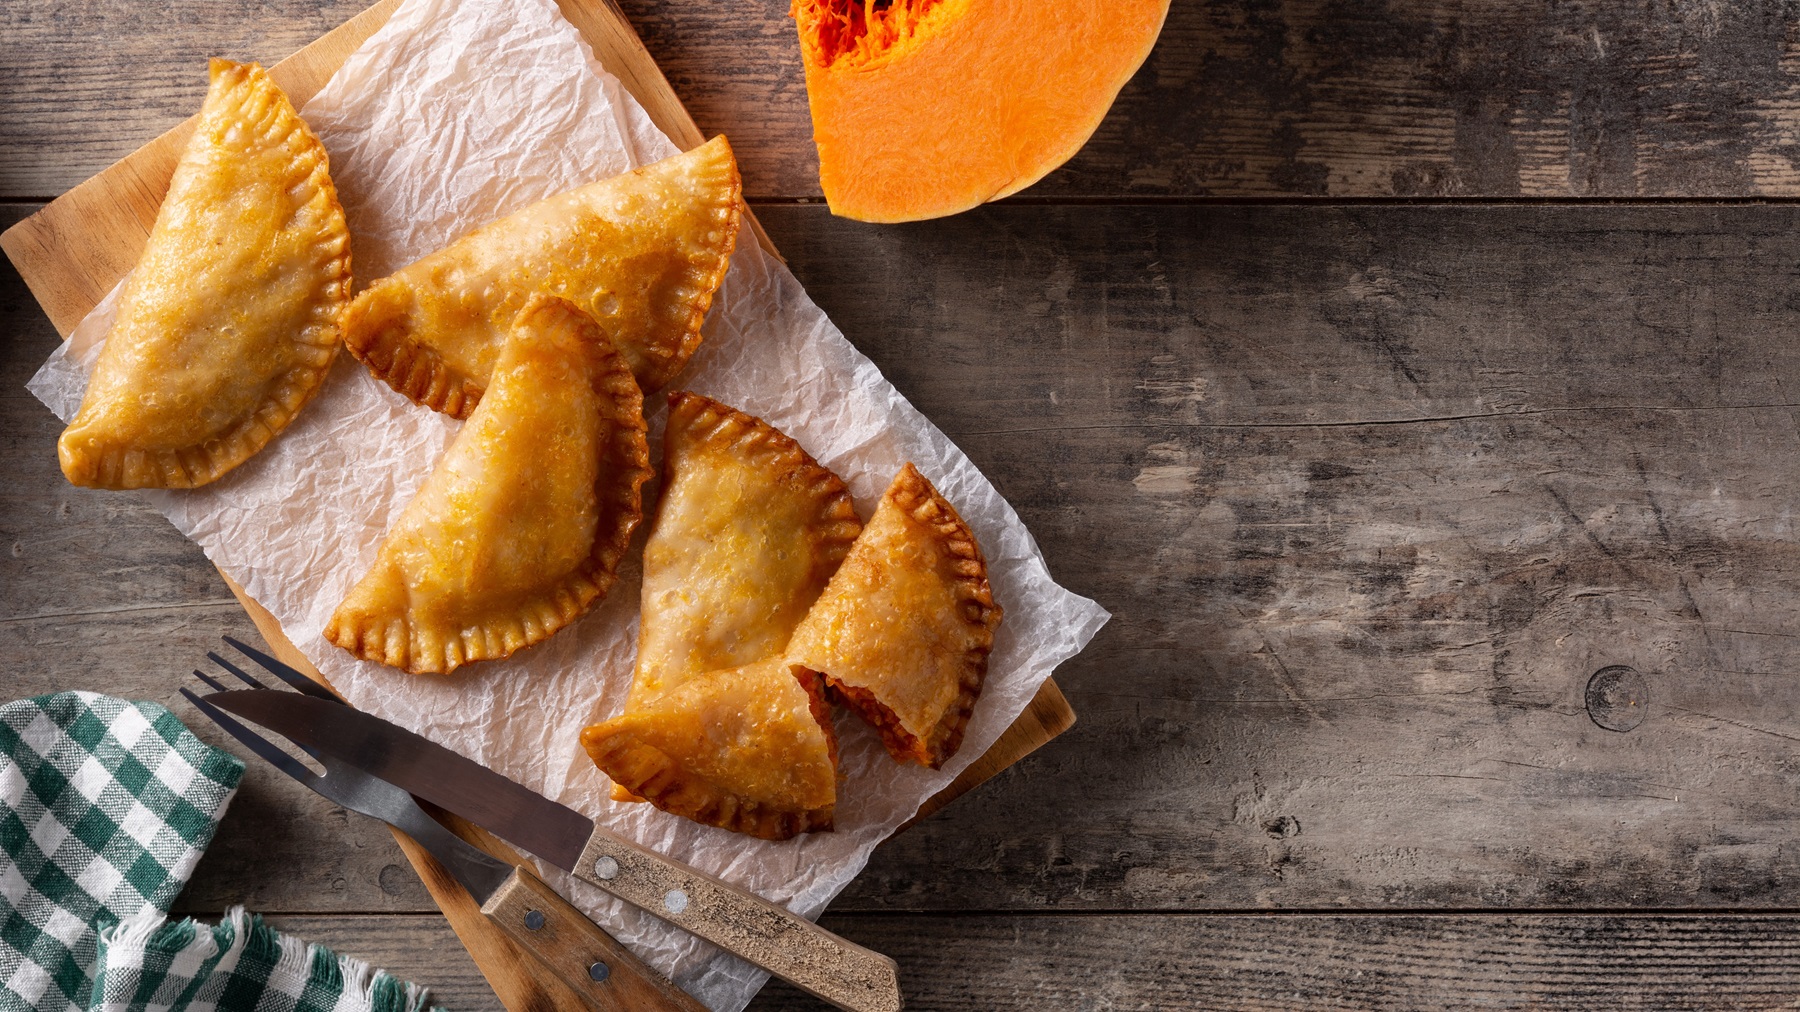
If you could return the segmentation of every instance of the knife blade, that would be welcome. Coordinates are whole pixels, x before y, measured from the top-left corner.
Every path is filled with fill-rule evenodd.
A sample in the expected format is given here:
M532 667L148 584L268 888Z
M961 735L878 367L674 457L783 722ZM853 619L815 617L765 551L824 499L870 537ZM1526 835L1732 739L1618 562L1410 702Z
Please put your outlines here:
M461 816L604 891L731 952L830 1003L853 1012L898 1012L902 1005L894 961L841 938L778 905L625 838L580 814L452 751L392 723L332 701L267 690L232 690L207 697L210 702L382 779Z
M516 945L559 979L593 1012L638 1012L647 1008L672 1012L704 1012L704 1006L641 961L529 871L499 860L458 838L424 811L406 791L328 754L308 749L325 772L322 776L222 712L206 697L182 688L181 693L207 717L262 758L308 788L347 809L384 821L424 848L474 900L482 915L508 935ZM226 660L210 654L214 660L241 677L246 677ZM218 683L198 670L196 676L216 687ZM343 705L327 697L328 705Z

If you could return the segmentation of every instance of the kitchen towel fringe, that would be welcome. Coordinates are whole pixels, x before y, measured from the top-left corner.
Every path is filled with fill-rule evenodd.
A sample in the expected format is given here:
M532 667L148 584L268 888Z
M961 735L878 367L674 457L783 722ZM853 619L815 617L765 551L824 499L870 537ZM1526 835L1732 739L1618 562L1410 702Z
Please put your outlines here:
M337 955L324 946L278 932L240 906L229 909L220 923L210 927L190 918L173 922L152 911L100 932L99 963L89 1012L384 1012L427 1012L428 989L402 980L359 959Z

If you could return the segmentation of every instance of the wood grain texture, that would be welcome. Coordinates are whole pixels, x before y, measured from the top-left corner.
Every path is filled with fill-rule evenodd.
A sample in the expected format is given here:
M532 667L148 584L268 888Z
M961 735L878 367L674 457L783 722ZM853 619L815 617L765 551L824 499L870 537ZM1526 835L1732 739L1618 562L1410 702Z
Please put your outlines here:
M1010 915L825 915L824 926L898 957L911 1008L986 1010L993 1008L1070 1008L1076 1010L1163 1008L1383 1008L1430 1010L1557 1008L1572 1012L1630 1010L1749 1010L1791 1008L1800 991L1800 919L1789 915L1328 915L1096 915L1089 917ZM440 1004L457 1012L498 1012L500 1005L439 918L384 915L278 915L269 924L368 960L428 986ZM821 1009L815 1000L775 980L751 1004L752 1012Z
M586 1008L585 1001L555 974L543 970L535 958L484 919L480 907L454 876L408 836L395 832L394 838L420 877L466 952L492 988L496 1003L513 1012ZM518 863L521 859L515 850L476 827L434 810L463 837L503 860Z
M1647 917L1507 916L1059 916L883 917L827 916L826 925L897 956L912 1008L935 1010L1054 1009L1084 1012L1181 1009L1258 1010L1370 1009L1393 1010L1562 1010L1568 1012L1791 1009L1800 991L1800 919L1790 916ZM776 982L750 1007L758 1012L817 1008Z
M950 784L922 804L911 820L901 827L901 832L929 817L969 791L986 782L1068 730L1076 722L1076 715L1057 683L1052 679L1045 682L1027 705L1026 712L1003 732L991 747L954 778Z
M1610 3L1599 0L1519 0L1500 4L1457 0L1195 0L1174 3L1157 47L1080 154L1023 195L1030 199L1114 197L1567 197L1795 195L1800 182L1800 14L1790 4ZM818 200L817 168L794 27L781 0L724 5L667 0L619 0L701 127L730 132L744 162L747 195Z
M1787 275L1800 255L1800 207L1000 207L928 225L881 229L833 219L818 207L767 208L766 222L816 299L918 406L957 439L1022 513L1059 579L1113 609L1116 618L1058 677L1084 720L1037 755L885 845L835 908L844 911L1520 908L1800 906L1793 741L1800 733L1796 548L1789 530L1800 352L1785 336L1800 326ZM164 700L228 610L199 553L132 497L67 489L50 462L57 425L16 386L57 340L13 282L0 406L10 484L0 489L1 650L30 686L131 689ZM1600 729L1584 709L1587 678L1614 663L1639 669L1650 691L1647 719L1627 734ZM310 909L388 898L276 882L246 858L195 882L216 897L249 887ZM322 834L293 876L321 882L346 852ZM106 609L145 607L137 628ZM136 683L144 655L167 667Z
M186 0L146 4L137 0L95 0L74 4L22 0L0 5L0 66L9 84L0 91L0 199L45 198L60 194L194 114L206 92L206 60L216 56L272 64L355 16L370 0Z
M1019 508L1061 579L1115 611L1113 623L1058 677L1084 721L977 806L952 806L876 856L845 903L900 908L1454 907L1787 904L1796 892L1793 740L1800 735L1797 555L1788 516L1800 484L1792 465L1800 355L1792 346L1795 208L1501 207L1012 207L915 227L869 228L804 208L766 208L765 221L814 297L920 408L955 438ZM1588 677L1615 663L1637 668L1649 685L1648 719L1624 735L1597 727L1584 708Z
M915 227L869 228L803 206L757 208L811 292L862 349L981 464L1033 528L1058 578L1117 614L1092 648L1058 674L1085 721L1032 758L886 845L822 923L897 960L913 1008L1762 1009L1800 1001L1800 872L1794 854L1800 692L1793 529L1800 300L1790 295L1800 209L1785 207L1002 207ZM1083 153L1025 195L1025 202L1286 197L1794 196L1799 15L1791 4L1198 0L1176 4L1160 46ZM192 719L173 689L219 632L253 628L202 555L136 497L68 488L53 463L57 423L19 387L57 339L14 274L0 270L0 695L86 688L160 700ZM60 193L196 108L207 55L275 60L354 13L365 0L219 0L166 4L0 4L0 199ZM241 900L287 929L428 984L458 1012L502 1007L386 831L255 768L179 909L208 917ZM817 198L805 102L785 1L731 5L619 0L703 131L731 134L753 198ZM1643 712L1620 721L1617 698L1587 708L1590 676L1621 664L1638 673ZM552 1007L554 987L518 973L511 1007ZM751 1007L763 1011L820 1007L777 981ZM1682 907L1695 913L1543 913L1594 908ZM1538 913L1407 912L1419 908L1510 908ZM1245 914L1294 907L1355 913ZM0 229L31 209L0 207Z
M1787 3L1723 4L1686 1L1631 5L1591 0L1522 0L1501 4L1446 0L1195 0L1174 4L1158 47L1084 150L1026 197L1791 196L1800 192L1800 15ZM0 8L0 65L15 84L0 95L0 198L42 198L62 193L197 108L209 55L271 62L360 11L359 0L256 0L253 17L232 0L163 5L104 0L73 6L26 0ZM710 5L679 0L617 0L704 131L729 133L744 165L746 193L755 198L817 198L816 164L794 30L785 0Z
M899 958L911 1009L1053 1008L1084 1012L1195 1008L1220 1009L1565 1010L1573 1012L1781 1009L1800 997L1800 919L1792 915L1352 915L954 916L826 915L825 926ZM497 1012L502 1007L437 916L272 916L274 926L357 955L432 987L435 1001L456 1012ZM811 1012L823 1006L777 980L750 1005L752 1012Z

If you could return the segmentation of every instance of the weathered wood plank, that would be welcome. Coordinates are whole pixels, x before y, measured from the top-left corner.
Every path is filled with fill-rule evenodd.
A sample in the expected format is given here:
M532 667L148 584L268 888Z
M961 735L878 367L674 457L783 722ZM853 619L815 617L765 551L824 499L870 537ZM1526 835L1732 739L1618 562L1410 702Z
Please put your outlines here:
M1115 915L1085 916L951 915L827 915L826 927L897 958L909 1007L927 1009L1057 1008L1074 1010L1311 1008L1653 1010L1789 1008L1800 986L1800 919L1790 915L1627 916ZM276 927L358 957L431 988L436 1001L454 1012L498 1012L500 1006L438 915L280 915L269 918ZM821 1003L776 980L750 1006L757 1012L821 1009Z
M977 806L954 806L879 854L845 900L849 907L1077 907L1725 905L1790 903L1796 888L1793 739L1800 735L1800 562L1788 513L1800 487L1792 464L1800 354L1781 336L1799 324L1787 274L1796 257L1796 208L1471 207L1467 208L1010 208L905 229L856 226L804 208L768 208L764 221L815 297L921 408L957 438L1019 508L1061 578L1115 610L1115 621L1059 677L1084 721L1032 764L994 783ZM1588 676L1611 663L1635 666L1649 682L1649 719L1626 735L1598 728L1583 710Z
M257 4L253 17L237 0L193 0L176 4L147 4L126 0L107 0L73 5L35 0L0 5L0 67L4 67L9 86L0 90L0 199L54 197L195 113L206 90L206 60L217 55L272 64L360 12L375 0L271 0Z
M1273 0L1197 0L1174 3L1156 50L1080 155L1025 194L1033 198L1083 196L1734 196L1800 193L1800 166L1795 162L1800 88L1800 36L1795 9L1785 4L1622 4L1539 0L1495 4L1454 0ZM731 133L745 163L747 194L813 198L818 192L803 78L787 3L712 5L670 0L620 0L701 127Z
M1800 15L1788 4L1620 4L1531 0L1502 4L1425 0L1343 3L1338 0L1208 0L1175 4L1157 49L1083 152L1027 196L1734 196L1800 194ZM366 0L264 0L255 19L228 0L181 4L179 10L115 0L75 5L28 0L0 8L0 63L13 84L0 95L0 199L59 194L193 112L203 91L207 56L277 60L360 10ZM619 0L701 127L731 133L753 197L810 198L819 193L797 43L783 0L721 5L668 0Z
M1790 1008L1800 988L1800 920L1790 916L1624 917L1382 916L994 916L942 917L827 916L828 927L897 958L910 1007L941 1010L1052 1008L1069 1010L1258 1009L1510 1010L1725 1010ZM776 981L751 1005L753 1010L812 1009L818 1004Z
M959 440L1033 526L1056 575L1117 613L1092 649L1058 674L1085 720L1037 756L881 849L840 910L1800 906L1792 738L1800 737L1799 564L1790 524L1800 351L1780 337L1800 324L1787 276L1800 251L1800 207L1217 207L995 208L935 224L881 229L832 219L817 207L767 208L766 223L816 298L920 407ZM174 606L223 596L187 575L205 563L127 496L73 493L55 476L53 420L23 396L0 389L9 475L0 542L88 544L104 527L102 508L141 518L101 576L0 553L6 654L31 687L115 687L146 651L169 650L162 695L212 634L210 621L136 640L90 603L127 601L117 574L146 559L143 605ZM1583 709L1588 676L1613 663L1637 667L1649 686L1648 718L1627 734L1601 729ZM9 390L56 340L17 294L6 297ZM208 887L281 889L247 856ZM294 875L323 875L343 853L323 832ZM347 883L344 895L295 888L295 904L348 904L375 893Z

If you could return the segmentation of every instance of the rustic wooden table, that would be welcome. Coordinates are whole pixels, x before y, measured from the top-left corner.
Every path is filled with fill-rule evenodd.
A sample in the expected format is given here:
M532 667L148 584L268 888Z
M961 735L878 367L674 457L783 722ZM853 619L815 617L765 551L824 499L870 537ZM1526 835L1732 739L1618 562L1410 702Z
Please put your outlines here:
M847 334L988 472L1034 530L1058 578L1116 613L1089 650L1057 673L1082 723L1024 763L885 846L825 922L898 958L914 1008L1418 1007L1791 1008L1800 987L1800 551L1794 539L1800 433L1800 283L1800 75L1800 14L1771 3L1177 1L1159 46L1084 152L1022 197L944 221L885 228L833 219L819 203L796 47L784 0L620 0L703 129L732 136L757 213L804 283ZM21 386L59 338L8 268L0 277L0 696L88 688L172 704L186 668L223 632L253 632L202 554L133 495L71 489L55 466L56 421ZM193 111L209 55L276 60L358 11L367 0L11 0L0 22L0 228ZM497 1005L385 831L255 767L179 909L210 917L234 902L431 986L457 1012ZM1587 691L1597 671L1637 694L1643 706ZM817 1007L776 984L755 1008Z

